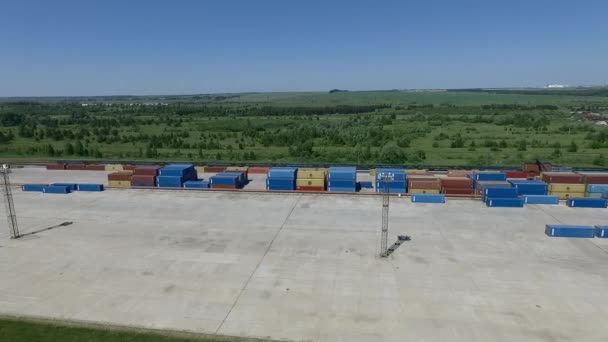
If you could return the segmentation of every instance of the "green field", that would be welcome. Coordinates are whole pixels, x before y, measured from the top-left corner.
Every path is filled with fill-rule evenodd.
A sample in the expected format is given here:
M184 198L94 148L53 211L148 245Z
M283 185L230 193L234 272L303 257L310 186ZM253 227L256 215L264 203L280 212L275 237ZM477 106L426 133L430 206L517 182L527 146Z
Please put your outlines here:
M608 167L608 129L593 122L608 119L608 98L603 91L536 92L524 91L501 93L472 91L385 91L317 93L255 93L173 96L50 98L5 98L0 100L0 157L7 159L34 160L69 160L190 161L200 163L355 164L366 165L397 164L440 167L483 166L515 166L538 159L556 164L583 167ZM601 114L593 117L580 114L588 111Z
M7 342L118 342L263 342L263 340L246 338L215 336L201 336L192 334L165 332L153 332L145 330L140 330L92 325L65 323L50 321L40 321L5 318L0 320L0 341Z

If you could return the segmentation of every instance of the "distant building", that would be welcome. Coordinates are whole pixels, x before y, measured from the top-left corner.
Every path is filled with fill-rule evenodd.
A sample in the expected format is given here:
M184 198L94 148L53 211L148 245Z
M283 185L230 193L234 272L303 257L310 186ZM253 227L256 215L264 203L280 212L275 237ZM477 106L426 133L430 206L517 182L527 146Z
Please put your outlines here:
M555 84L550 84L545 87L547 88L556 88L561 89L569 87L567 85Z

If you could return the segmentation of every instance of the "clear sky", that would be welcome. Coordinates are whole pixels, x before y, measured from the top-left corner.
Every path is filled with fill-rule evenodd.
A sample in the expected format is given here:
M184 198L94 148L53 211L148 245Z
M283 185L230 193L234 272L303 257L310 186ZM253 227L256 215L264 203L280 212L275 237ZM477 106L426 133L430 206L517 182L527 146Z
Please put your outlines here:
M127 94L179 94L260 91L326 91L333 88L356 90L378 89L543 86L548 83L583 84L605 84L608 80L608 1L570 0L520 0L334 1L296 0L258 1L169 1L103 0L51 1L0 1L0 96L122 95Z

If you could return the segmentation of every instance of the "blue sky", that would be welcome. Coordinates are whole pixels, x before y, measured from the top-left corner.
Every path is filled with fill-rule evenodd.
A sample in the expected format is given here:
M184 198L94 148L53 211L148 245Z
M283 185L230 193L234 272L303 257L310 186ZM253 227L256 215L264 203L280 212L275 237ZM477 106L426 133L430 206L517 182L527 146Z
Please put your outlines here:
M35 96L210 93L256 91L324 91L334 88L357 90L405 88L440 88L542 86L548 83L585 84L603 84L608 82L608 1L541 1L537 0L483 1L209 1L30 1L24 0L0 2L0 96Z

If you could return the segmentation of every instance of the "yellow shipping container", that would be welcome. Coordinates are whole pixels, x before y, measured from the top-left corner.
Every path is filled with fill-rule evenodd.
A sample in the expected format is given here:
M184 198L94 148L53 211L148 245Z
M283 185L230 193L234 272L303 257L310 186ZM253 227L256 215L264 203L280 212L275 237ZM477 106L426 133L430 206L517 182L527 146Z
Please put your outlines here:
M549 191L548 194L550 195L559 196L560 199L575 198L580 198L585 197L585 192L567 192L553 191Z
M195 169L198 175L199 174L205 173L205 166L195 166Z
M249 167L245 166L244 167L234 166L230 166L232 167L227 167L225 171L228 172L248 172Z
M105 166L105 171L110 171L114 172L119 171L124 171L123 165L119 164L108 164L106 165Z
M298 169L297 174L297 179L324 179L326 175L327 170L323 168L314 169L310 168L305 168L301 169Z
M408 169L404 171L406 172L404 173L409 174L424 174L428 171L425 169Z
M548 184L548 190L550 191L565 192L583 192L583 194L586 190L586 185L584 184L567 184L555 183L552 183Z
M369 169L369 175L375 177L376 175L376 169Z
M123 181L109 180L108 183L109 186L114 187L131 187L131 182L129 181Z
M436 189L409 189L408 193L411 194L439 194L440 192L440 190Z
M325 186L325 179L297 179L296 182L296 186L307 186L320 187Z

